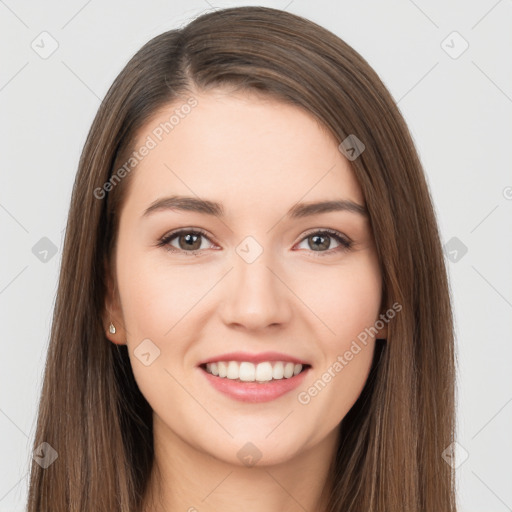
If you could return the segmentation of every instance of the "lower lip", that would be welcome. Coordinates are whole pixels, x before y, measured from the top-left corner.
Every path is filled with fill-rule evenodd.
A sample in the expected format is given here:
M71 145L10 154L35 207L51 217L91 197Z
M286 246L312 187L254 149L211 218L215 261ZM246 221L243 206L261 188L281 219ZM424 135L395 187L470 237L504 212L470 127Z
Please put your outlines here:
M272 401L293 390L301 384L311 367L292 377L264 382L239 382L231 379L218 377L211 374L200 368L201 373L205 376L209 383L216 389L231 398L240 401L254 403Z

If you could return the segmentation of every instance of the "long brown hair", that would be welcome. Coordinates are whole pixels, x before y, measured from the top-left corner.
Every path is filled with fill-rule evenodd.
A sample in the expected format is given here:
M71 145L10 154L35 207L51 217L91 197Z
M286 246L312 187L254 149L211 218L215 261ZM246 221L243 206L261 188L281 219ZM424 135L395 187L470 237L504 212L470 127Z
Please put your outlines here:
M384 310L397 302L403 308L389 325L387 340L376 350L372 370L362 393L339 427L339 443L329 475L329 511L392 512L455 512L455 474L441 454L455 439L455 361L453 324L447 275L432 201L409 130L394 101L374 70L357 52L334 34L310 21L282 10L260 7L241 7L219 10L202 15L183 28L162 33L145 44L118 75L97 112L81 156L72 195L34 444L34 449L46 441L59 455L48 468L32 462L27 512L136 512L141 508L153 461L151 408L136 386L126 347L107 341L104 324L106 283L111 277L111 251L116 239L120 207L136 168L111 187L104 186L130 156L137 132L154 113L171 102L194 97L194 92L225 86L267 94L310 112L341 143L352 134L365 144L365 150L350 163L364 193L382 272Z

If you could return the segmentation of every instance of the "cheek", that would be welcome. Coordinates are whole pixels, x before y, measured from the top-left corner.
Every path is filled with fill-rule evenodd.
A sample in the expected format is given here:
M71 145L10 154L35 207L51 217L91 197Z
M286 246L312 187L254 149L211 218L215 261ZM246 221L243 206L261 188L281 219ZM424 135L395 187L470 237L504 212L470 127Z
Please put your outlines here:
M355 272L343 277L343 282L339 282L338 290L335 297L328 306L330 318L332 318L332 328L337 339L348 340L355 339L375 324L378 318L381 299L381 288L380 277L369 268L359 274ZM342 343L340 348L344 348L345 343Z
M312 423L311 428L319 438L338 426L359 398L368 378L375 348L375 340L363 344L359 343L353 344L349 343L346 350L341 350L330 359L326 365L315 373L314 378L310 379L299 391L296 398L300 408L300 414Z
M187 348L186 328L187 312L197 300L197 293L193 293L193 286L187 276L176 267L157 265L148 254L134 252L118 261L119 292L122 298L122 310L127 333L128 350L134 377L140 390L154 411L161 412L182 402L187 403L188 398L178 383L184 381L183 368L175 361L183 361Z
M180 321L207 290L210 285L201 278L201 273L188 270L184 267L168 265L142 253L132 255L119 262L118 273L125 324L130 335L137 337L153 337L163 340Z
M124 320L127 332L127 343L134 375L140 390L154 409L158 409L158 404L165 399L161 396L164 389L166 395L172 394L172 400L176 402L187 399L177 383L191 377L186 373L190 368L189 348L194 341L194 334L201 324L197 316L203 313L201 299L211 288L217 278L205 267L201 270L195 265L174 265L167 262L160 255L141 252L132 253L118 262L118 276ZM151 363L146 366L139 356L148 352Z
M371 255L360 259L352 265L330 269L330 274L323 277L329 278L318 281L316 288L309 287L310 293L307 300L312 304L311 308L328 328L322 329L324 333L320 338L322 358L314 373L301 389L298 396L298 402L317 418L322 418L325 423L322 427L334 428L350 409L359 396L366 382L371 366L375 345L375 323L379 318L382 288L380 271L377 260Z
M330 349L337 351L341 350L362 332L374 325L378 318L382 292L381 276L378 262L372 253L361 253L350 260L346 260L343 264L328 266L323 268L319 267L318 272L300 272L305 277L298 280L294 288L304 303L314 314L320 326L317 332L322 334L326 352L330 354Z

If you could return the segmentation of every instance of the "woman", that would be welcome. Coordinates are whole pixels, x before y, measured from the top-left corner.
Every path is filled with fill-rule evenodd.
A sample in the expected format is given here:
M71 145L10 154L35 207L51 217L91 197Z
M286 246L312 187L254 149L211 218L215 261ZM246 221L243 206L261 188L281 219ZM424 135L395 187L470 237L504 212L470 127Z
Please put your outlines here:
M366 61L338 37L310 21L283 11L258 6L224 9L202 15L180 30L172 30L149 41L131 60L113 83L95 118L81 158L72 197L34 447L55 450L51 464L32 463L28 511L299 510L330 511L455 511L454 471L441 454L454 441L454 354L452 318L447 279L434 211L422 169L408 129L388 91Z

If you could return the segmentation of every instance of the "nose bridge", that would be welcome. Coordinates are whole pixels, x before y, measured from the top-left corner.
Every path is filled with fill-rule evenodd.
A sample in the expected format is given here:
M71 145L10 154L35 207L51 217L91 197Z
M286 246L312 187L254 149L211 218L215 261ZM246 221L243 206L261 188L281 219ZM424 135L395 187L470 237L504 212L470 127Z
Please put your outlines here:
M265 250L253 239L247 238L236 248L233 258L233 270L231 274L222 312L223 320L229 324L240 324L252 329L263 328L269 325L283 323L288 320L290 310L289 298L286 293L286 287L275 274L279 274L271 249Z

